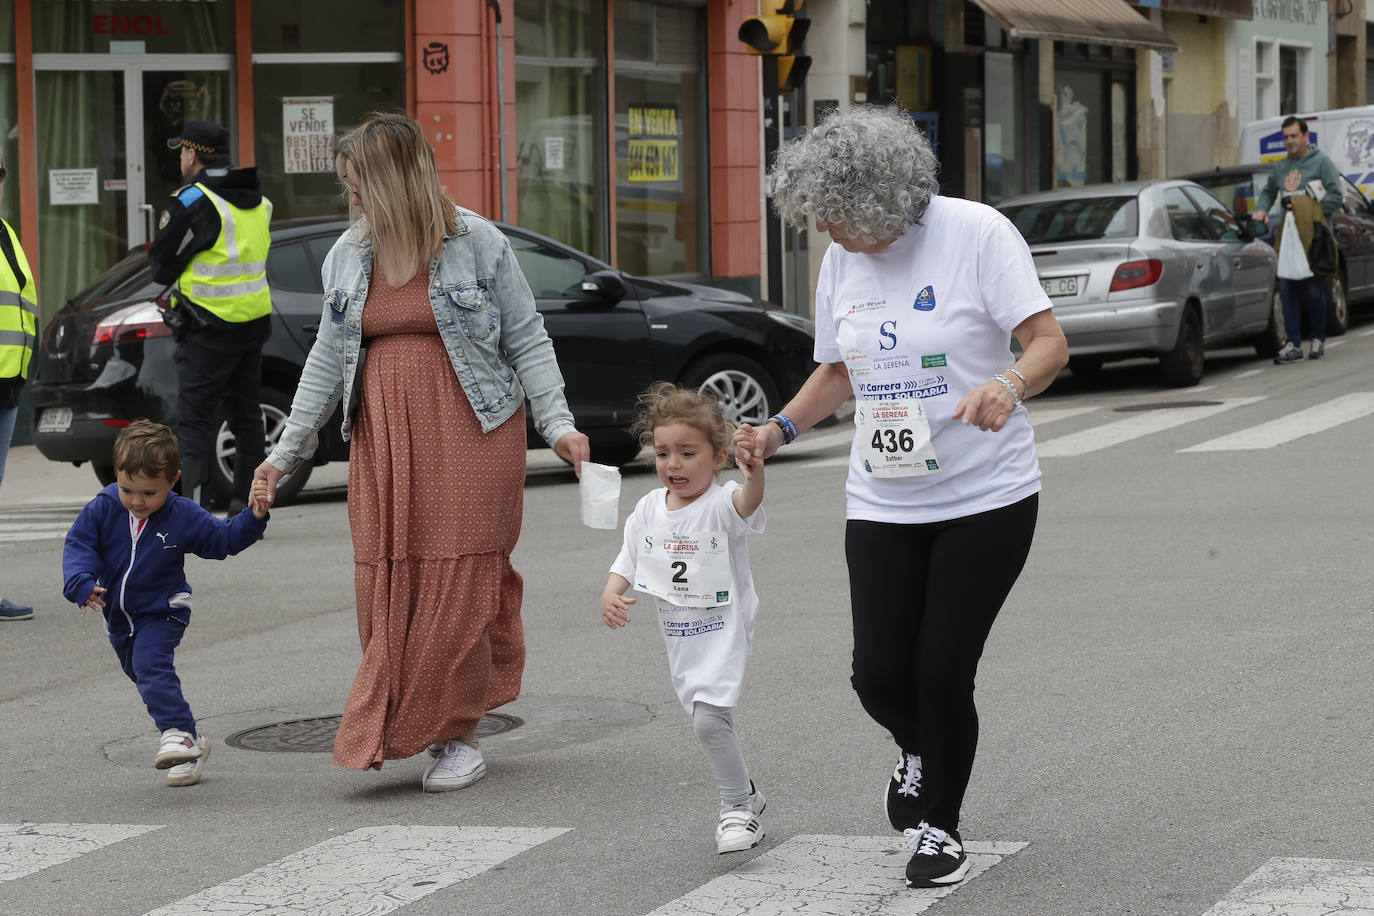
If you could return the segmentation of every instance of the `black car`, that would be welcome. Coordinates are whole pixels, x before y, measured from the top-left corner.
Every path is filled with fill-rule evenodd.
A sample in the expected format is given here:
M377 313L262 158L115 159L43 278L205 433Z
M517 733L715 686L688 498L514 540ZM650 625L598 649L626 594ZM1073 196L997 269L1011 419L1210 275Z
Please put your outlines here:
M1341 175L1342 206L1333 214L1332 227L1340 254L1339 275L1331 280L1328 302L1327 332L1331 337L1346 333L1349 323L1350 305L1374 302L1374 208L1358 187ZM1201 184L1243 216L1251 212L1271 170L1270 164L1247 164L1180 176ZM1272 244L1272 229L1278 222L1271 219L1271 233L1264 238Z
M591 438L594 461L625 464L640 450L627 431L639 392L654 380L666 379L717 394L733 422L763 423L798 389L812 369L812 322L744 295L707 286L632 276L547 237L500 223L534 293L565 379L567 397L579 428ZM174 423L177 387L173 342L155 300L164 288L153 282L144 249L133 250L50 319L42 335L32 390L35 444L46 458L80 464L89 460L102 483L113 481L112 444L120 428L140 416ZM317 218L276 222L266 271L273 298L272 336L264 347L262 403L270 448L278 439L320 318L322 260L348 224L346 220ZM221 421L210 488L217 503L226 502L232 479L233 437ZM337 414L323 425L314 465L348 458ZM307 481L308 465L281 483L279 501L290 500ZM527 437L532 448L545 445L531 427Z

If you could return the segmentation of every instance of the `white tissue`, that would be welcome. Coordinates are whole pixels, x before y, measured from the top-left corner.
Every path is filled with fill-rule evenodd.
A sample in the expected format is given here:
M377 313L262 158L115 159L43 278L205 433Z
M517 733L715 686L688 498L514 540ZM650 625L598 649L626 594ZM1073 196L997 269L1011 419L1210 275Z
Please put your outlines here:
M618 506L621 484L620 470L616 467L583 461L580 481L581 517L584 526L601 529L616 529L618 525Z

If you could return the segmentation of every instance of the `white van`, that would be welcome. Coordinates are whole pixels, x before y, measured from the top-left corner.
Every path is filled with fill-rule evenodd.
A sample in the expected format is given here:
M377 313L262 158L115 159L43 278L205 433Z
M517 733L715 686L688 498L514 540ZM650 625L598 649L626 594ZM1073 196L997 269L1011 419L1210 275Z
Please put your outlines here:
M1332 158L1338 169L1367 196L1374 187L1374 105L1362 106L1298 114L1307 123L1311 146L1319 148ZM1268 163L1286 156L1280 126L1287 116L1279 116L1252 122L1243 126L1240 131L1238 164Z

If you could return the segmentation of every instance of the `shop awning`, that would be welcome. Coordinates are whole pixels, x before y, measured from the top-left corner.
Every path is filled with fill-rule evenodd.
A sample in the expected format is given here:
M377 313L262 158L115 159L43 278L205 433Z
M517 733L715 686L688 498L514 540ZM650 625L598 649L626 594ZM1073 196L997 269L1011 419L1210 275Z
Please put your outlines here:
M1163 31L1139 13L1124 0L973 0L976 4L1000 23L1014 39L1048 39L1080 43L1116 45L1167 51L1178 50L1178 45L1167 37Z

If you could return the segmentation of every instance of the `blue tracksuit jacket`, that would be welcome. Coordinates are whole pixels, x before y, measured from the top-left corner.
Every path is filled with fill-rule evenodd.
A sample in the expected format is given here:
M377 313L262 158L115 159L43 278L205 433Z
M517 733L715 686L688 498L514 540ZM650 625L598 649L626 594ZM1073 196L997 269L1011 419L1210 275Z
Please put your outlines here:
M124 630L117 622L125 619L129 633L134 630L133 615L147 613L167 613L172 597L191 590L184 573L184 558L187 553L210 559L221 559L238 553L261 538L268 520L256 518L248 507L230 520L219 520L191 499L170 492L163 507L147 518L137 537L131 535L128 511L119 500L118 484L109 485L84 507L67 534L63 553L64 597L76 604L84 602L96 584L106 587L104 613L108 631L112 636Z

